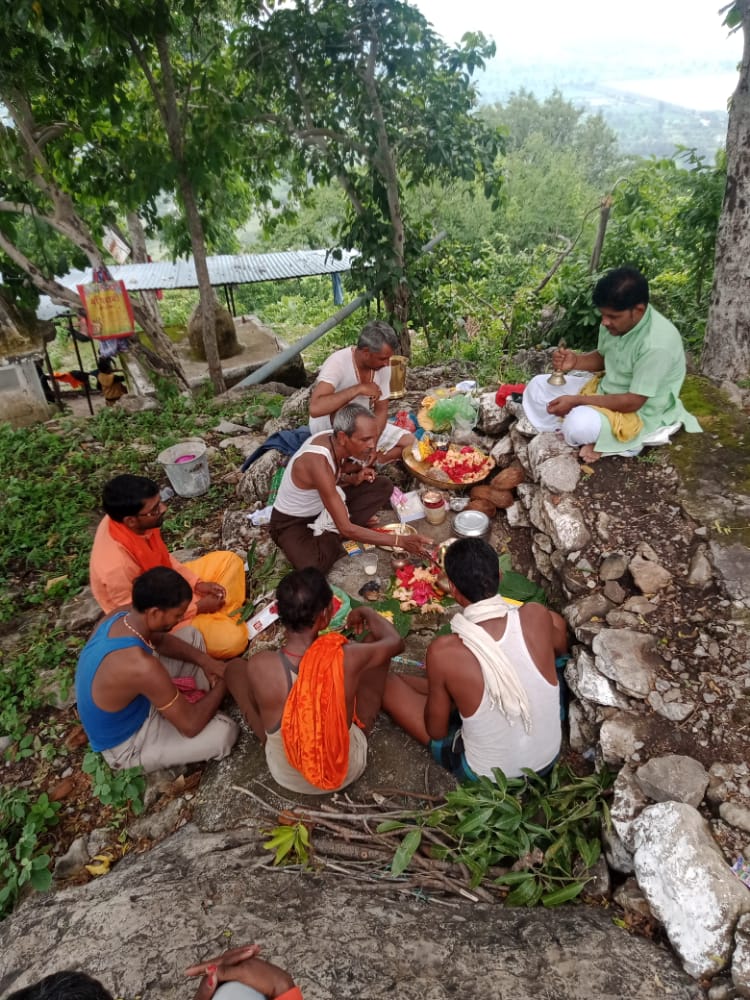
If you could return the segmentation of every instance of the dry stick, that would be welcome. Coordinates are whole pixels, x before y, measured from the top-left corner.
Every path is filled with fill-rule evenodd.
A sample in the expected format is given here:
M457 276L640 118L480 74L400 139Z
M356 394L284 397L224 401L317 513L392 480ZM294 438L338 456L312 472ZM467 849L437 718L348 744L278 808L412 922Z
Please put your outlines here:
M435 873L434 878L443 879L441 883L444 888L449 888L453 891L474 902L478 902L478 897L473 895L461 886L457 885L445 875L439 876L435 870L449 864L439 859L428 859L417 852L412 858L422 869L426 868ZM343 828L330 821L331 812L311 811L300 817L301 822L307 817L317 819L320 825L327 827L347 840L372 840L373 836ZM380 813L366 816L337 813L337 819L357 822L363 820L384 819L389 813ZM259 803L263 808L275 814L278 810L273 809L258 796L249 790L233 784L232 788L247 795ZM422 832L426 839L434 841L443 847L447 846L435 835L434 831L422 828ZM475 889L485 899L492 898L486 890ZM356 858L357 849L352 845L348 845ZM468 879L468 871L464 866L458 866L463 869L464 876ZM321 845L317 845L318 852L322 849ZM347 845L341 845L342 850ZM348 851L344 856L350 856ZM388 845L393 849L393 845Z
M414 879L406 879L402 877L376 878L372 876L362 875L353 872L344 866L332 863L325 869L331 873L359 881L366 881L382 889L392 890L411 895L415 895L415 890L421 893L425 884L432 881L436 883L436 888L445 891L445 885L434 879L432 880L422 877L416 884ZM452 904L434 897L422 897L427 901L454 908L457 904ZM466 896L474 902L478 901L460 887L456 887L455 893Z
M324 855L326 860L329 854L336 857L353 859L363 861L376 861L390 863L396 845L384 844L383 849L379 849L376 843L371 849L359 845L323 837L315 840L315 854L317 859ZM441 859L428 858L416 851L412 858L415 868L420 870L414 874L418 875L423 871L429 873L441 873L449 877L465 876L468 882L468 873L459 866Z
M445 796L438 796L406 790L389 786L375 788L371 792L386 795L397 795L435 802L444 802Z
M421 886L415 886L411 883L377 880L367 877L352 875L344 868L332 864L331 874L351 878L357 881L365 881L381 890L391 891L417 898L423 902L427 902L453 909L458 908L458 904L432 896L423 895Z
M397 817L402 818L404 814L404 810L389 812L381 812L365 816L342 813L338 813L338 818L342 820L358 822L364 819L375 820L380 820ZM272 807L257 795L248 789L241 786L231 785L232 789L248 796L257 802L268 812L278 816L279 810ZM308 820L325 820L330 817L330 813L314 810L302 809L299 815L299 821L304 822ZM299 808L298 804L294 803L295 808Z
M392 855L387 851L364 847L350 843L344 843L330 838L316 837L315 844L315 856L318 857L322 854L362 861L375 861L382 864L389 862Z

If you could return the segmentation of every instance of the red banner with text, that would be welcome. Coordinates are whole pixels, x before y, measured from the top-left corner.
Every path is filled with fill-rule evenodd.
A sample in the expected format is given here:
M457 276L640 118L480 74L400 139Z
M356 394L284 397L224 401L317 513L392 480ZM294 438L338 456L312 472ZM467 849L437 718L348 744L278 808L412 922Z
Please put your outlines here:
M124 281L106 280L76 286L85 309L89 336L95 339L106 339L132 336L134 332L134 319L132 307Z

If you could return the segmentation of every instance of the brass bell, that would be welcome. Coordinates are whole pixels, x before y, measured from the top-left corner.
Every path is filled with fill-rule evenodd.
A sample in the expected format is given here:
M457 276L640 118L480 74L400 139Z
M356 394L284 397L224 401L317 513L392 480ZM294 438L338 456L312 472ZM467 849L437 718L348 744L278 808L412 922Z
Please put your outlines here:
M547 381L549 385L558 386L564 386L566 383L566 379L564 374L561 370L555 369L550 375ZM561 339L558 346L561 348L565 348L567 346L565 340Z

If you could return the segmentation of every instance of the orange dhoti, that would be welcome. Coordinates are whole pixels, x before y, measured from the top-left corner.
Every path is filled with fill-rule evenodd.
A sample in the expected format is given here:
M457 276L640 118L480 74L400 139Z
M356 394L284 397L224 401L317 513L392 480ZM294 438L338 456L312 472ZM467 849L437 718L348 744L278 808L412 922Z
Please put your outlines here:
M223 608L217 612L206 614L198 614L186 619L183 624L190 624L199 630L204 637L208 654L218 659L227 659L241 655L248 643L248 633L246 623L239 618L239 612L245 602L245 571L242 559L235 553L228 551L214 551L185 564L201 581L219 584L226 590L226 598Z

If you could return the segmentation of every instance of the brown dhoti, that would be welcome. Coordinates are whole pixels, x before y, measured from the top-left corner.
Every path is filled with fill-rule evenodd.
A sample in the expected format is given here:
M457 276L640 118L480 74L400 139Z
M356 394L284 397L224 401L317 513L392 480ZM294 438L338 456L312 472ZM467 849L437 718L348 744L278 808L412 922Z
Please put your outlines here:
M326 573L344 553L341 536L336 532L324 532L316 537L308 525L315 520L316 514L300 517L285 514L273 508L270 524L270 533L273 540L283 551L295 569L314 567ZM387 476L377 476L372 483L363 483L357 486L348 486L343 488L350 519L354 524L365 526L371 517L386 505L393 490L393 483Z

